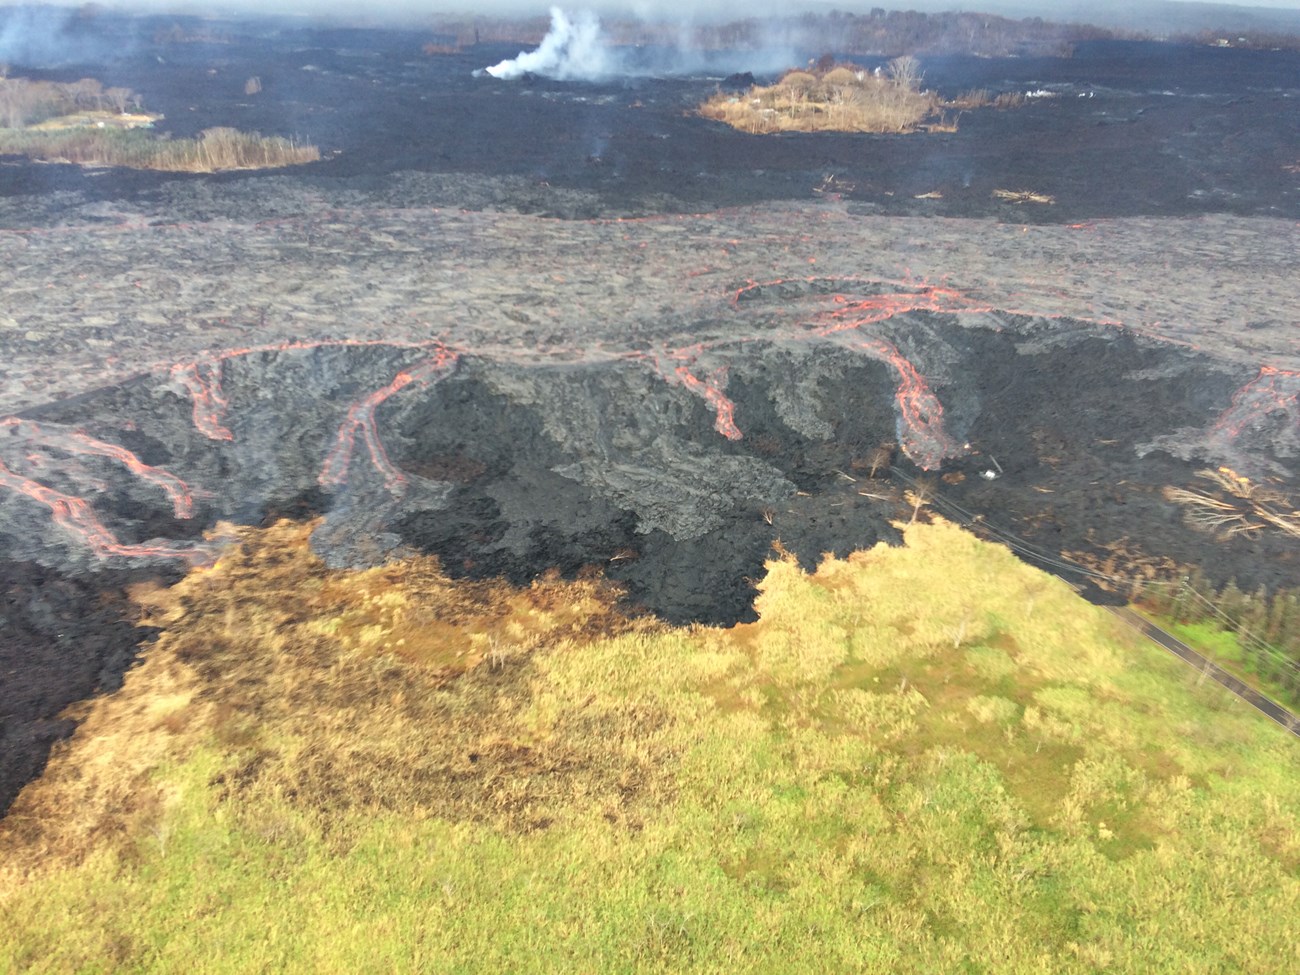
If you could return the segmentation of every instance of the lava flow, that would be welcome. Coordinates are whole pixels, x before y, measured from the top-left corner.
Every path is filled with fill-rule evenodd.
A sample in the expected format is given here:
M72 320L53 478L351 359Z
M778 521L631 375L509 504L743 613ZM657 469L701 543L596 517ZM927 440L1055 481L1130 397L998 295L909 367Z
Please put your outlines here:
M656 370L662 378L670 382L675 380L696 395L700 396L713 408L715 415L714 428L729 440L741 440L743 435L735 421L735 405L725 392L729 371L727 365L720 365L703 374L703 379L693 371L696 361L707 349L702 342L688 347L667 350L662 354L678 363L671 368L671 373L665 368L658 355L651 356Z
M176 548L164 545L124 544L99 520L85 499L64 493L18 473L0 461L0 485L49 507L54 521L102 558L113 556L186 559L192 562L200 562L208 558L208 553L196 548ZM46 428L28 420L8 416L0 421L0 427L19 437L27 449L26 459L34 466L45 466L44 459L36 450L55 451L74 457L78 455L103 457L120 463L136 477L161 489L169 497L176 518L191 518L195 512L192 491L181 479L164 470L142 462L137 455L123 447L94 438L80 431L65 432ZM65 460L62 465L66 473L91 484L100 490L106 490L105 484L77 467L70 468Z
M1220 415L1213 428L1213 437L1225 444L1233 442L1247 429L1273 413L1292 414L1300 397L1300 373L1280 369L1270 366L1262 366L1258 375L1234 394L1230 406ZM1300 416L1294 416L1292 422L1300 424Z
M881 337L847 343L892 367L900 377L896 391L898 441L905 454L921 468L927 470L939 467L945 458L956 452L957 444L946 432L943 423L943 407L916 366L892 343ZM877 294L851 299L842 294L833 294L832 299L837 307L815 317L811 323L815 334L824 338L833 338L877 324L904 313L919 311L946 313L988 311L983 307L977 307L964 295L952 288L925 285L915 290Z
M290 341L209 352L192 361L176 363L168 368L173 383L186 391L192 402L192 416L195 427L208 439L230 441L235 438L226 423L229 405L222 388L224 362L257 354L302 351L332 348L386 347L408 349L444 348L437 340L420 342L350 339L323 339L315 341Z
M852 343L870 356L891 365L900 377L895 396L898 408L897 433L899 444L907 456L924 470L937 469L945 458L957 452L958 446L944 429L942 405L914 365L900 353L896 346L883 339L875 339Z
M400 343L329 340L312 343L291 342L260 348L237 349L209 354L198 360L175 364L168 369L169 378L191 395L194 427L209 440L234 441L234 435L225 422L229 405L221 386L224 361L252 353L338 346L377 345L434 350L428 358L399 373L389 384L351 404L319 478L321 485L339 485L346 479L358 434L366 446L369 457L390 492L399 494L406 480L388 458L375 425L375 409L395 393L412 384L428 385L447 376L457 363L457 354L438 342ZM81 431L62 431L16 417L0 418L0 429L7 430L23 447L27 464L35 468L50 467L50 453L61 454L57 464L64 475L104 492L108 485L74 463L77 456L101 457L117 462L139 479L164 491L177 518L192 518L195 511L193 491L182 479L160 468L144 463L136 454L122 446L97 439ZM179 558L198 563L211 557L202 547L181 548L160 544L123 544L98 517L84 498L60 491L20 473L0 461L0 485L47 506L55 523L76 537L97 557Z
M994 311L951 287L922 283L862 296L802 290L798 297L826 295L834 304L834 309L818 313L803 323L797 336L833 340L889 364L900 377L896 392L898 440L905 454L922 469L936 468L959 448L943 427L943 407L918 368L902 354L895 344L881 337L845 340L847 336L909 312L921 311L944 314L983 313ZM761 298L767 292L793 286L804 289L828 284L874 286L872 282L842 281L813 277L797 281L751 282L732 294L733 307Z
M923 284L893 292L884 292L855 298L815 291L810 294L829 297L837 307L801 323L788 337L800 342L823 338L863 352L893 367L899 377L896 398L898 411L897 434L905 454L924 469L936 468L958 448L943 428L943 407L920 372L890 341L881 338L847 341L843 336L908 312L923 311L948 314L990 312L992 308L977 304L953 287ZM740 440L743 434L735 419L735 404L725 393L729 368L724 364L702 373L696 362L707 353L716 352L720 343L702 342L653 354L635 353L631 357L652 360L659 375L669 382L677 382L706 401L715 411L715 429L729 440ZM731 305L738 308L773 291L785 298L783 290L792 286L801 290L793 297L808 297L807 287L825 284L828 278L809 278L795 281L750 282L732 294ZM675 363L669 370L663 363L664 357ZM837 282L841 285L870 282Z
M84 499L60 492L15 473L0 460L0 485L30 498L49 508L53 521L88 546L95 555L101 558L120 556L131 558L181 558L197 565L210 560L210 553L200 548L176 548L168 545L122 544L99 519Z
M48 450L54 449L70 455L98 456L113 460L121 464L137 477L160 488L171 501L175 518L190 519L194 513L194 499L189 486L182 480L169 472L145 463L134 453L119 445L102 441L80 431L65 432L48 429L32 421L10 416L0 420L0 426L18 434L26 444ZM35 455L29 454L29 460L36 461Z
M335 445L325 460L319 479L321 486L338 486L346 482L358 434L366 446L371 462L383 478L385 487L391 494L400 494L407 479L388 458L375 423L375 411L384 402L399 391L413 384L425 386L439 382L454 370L459 354L438 343L433 355L410 368L400 371L389 384L367 395L349 406L345 419L338 431Z
M224 424L228 403L221 389L221 359L177 364L170 369L174 380L189 393L192 400L193 420L196 428L211 440L233 440L233 434Z
M841 293L834 293L829 296L841 308L820 317L842 322L842 329L852 330L866 324L878 323L908 312L925 311L947 314L994 311L990 306L973 304L972 299L951 287L923 283L909 290L879 293L852 299ZM732 304L736 305L752 299L764 290L794 283L790 281L782 280L769 282L754 282L740 289L733 295ZM812 277L798 283L809 285L825 284L828 279ZM845 281L840 284L854 284L859 282ZM834 330L827 326L822 332Z

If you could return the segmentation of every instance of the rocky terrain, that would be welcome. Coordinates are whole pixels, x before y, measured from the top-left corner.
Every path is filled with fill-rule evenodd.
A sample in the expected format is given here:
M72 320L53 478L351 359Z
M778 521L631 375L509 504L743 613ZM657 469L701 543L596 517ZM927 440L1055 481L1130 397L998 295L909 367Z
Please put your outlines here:
M528 577L595 566L627 587L628 599L672 620L736 621L751 614L752 580L775 541L809 562L898 537L894 523L913 516L917 478L981 523L1016 533L1045 555L1090 553L1140 567L1202 565L1214 579L1274 587L1300 578L1294 538L1261 530L1224 540L1189 528L1161 490L1193 485L1198 469L1222 465L1284 491L1294 482L1300 434L1300 351L1296 344L1297 179L1282 164L1300 156L1293 120L1259 132L1227 102L1239 97L1261 113L1294 97L1236 65L1238 88L1184 70L1198 58L1062 63L1056 98L952 136L795 138L763 143L681 115L682 102L712 79L635 80L626 86L470 80L466 56L402 60L363 32L309 48L275 37L213 51L176 44L167 64L179 92L203 70L239 80L261 63L264 101L214 100L207 112L274 121L285 114L339 136L334 160L278 174L183 178L3 163L0 174L0 557L6 594L0 654L0 805L39 768L64 704L115 684L141 635L127 621L122 587L149 576L168 578L220 555L220 523L320 515L313 545L334 565L370 564L404 551L436 552L453 574ZM321 96L364 84L382 124L420 104L418 122L375 142L337 117L365 107ZM275 44L323 78L309 103L302 84L275 86ZM455 90L494 112L456 114L453 140L436 98ZM107 65L140 91L163 69L140 57ZM1051 192L1056 204L1015 204L991 194L996 186ZM519 126L536 133L533 169L525 172ZM1000 62L978 69L1008 77L1044 67ZM1102 158L1135 174L1123 184L1093 167ZM1071 134L1073 156L1044 127ZM1245 126L1230 153L1221 133Z

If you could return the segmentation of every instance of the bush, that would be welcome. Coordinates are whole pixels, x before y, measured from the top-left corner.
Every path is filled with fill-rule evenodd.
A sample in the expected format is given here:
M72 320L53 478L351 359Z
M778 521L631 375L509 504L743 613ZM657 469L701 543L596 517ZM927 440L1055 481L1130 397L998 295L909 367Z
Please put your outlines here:
M797 70L793 70L786 73L780 80L779 85L795 89L808 89L814 86L817 82L816 76L808 72Z
M855 70L847 66L838 66L827 72L822 78L823 84L830 86L855 86L865 78L865 72L861 70Z

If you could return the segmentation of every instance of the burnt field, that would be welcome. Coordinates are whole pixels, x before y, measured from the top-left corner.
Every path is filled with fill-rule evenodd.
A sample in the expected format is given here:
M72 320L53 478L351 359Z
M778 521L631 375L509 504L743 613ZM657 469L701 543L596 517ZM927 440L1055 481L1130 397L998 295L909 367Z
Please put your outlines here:
M300 172L302 178L382 196L385 176L417 172L518 178L538 186L582 192L580 202L540 192L496 191L487 201L526 211L590 217L698 210L779 200L805 200L823 185L871 213L984 216L1021 221L1071 222L1101 217L1214 213L1300 217L1295 165L1300 126L1296 105L1300 55L1143 42L1082 42L1072 58L930 58L923 61L924 84L947 99L973 89L1037 95L1016 111L971 110L957 117L958 130L917 139L789 134L774 139L748 136L695 116L692 110L733 72L754 71L824 53L722 52L635 51L627 59L640 73L594 82L474 77L473 72L519 51L519 45L482 45L449 55L423 56L420 32L309 29L235 24L193 25L192 36L221 38L178 43L152 38L168 21L87 28L89 39L69 51L113 56L28 74L65 81L88 75L141 93L145 105L166 115L165 130L179 138L212 126L230 126L314 142L329 158ZM1 185L6 196L36 194L47 208L87 199L172 202L173 183L148 175L89 175L68 167L7 167ZM993 197L996 189L1030 189L1056 198L1051 208L1016 207ZM257 184L258 176L234 174L226 181ZM858 58L865 68L881 67L886 59ZM262 91L244 94L249 78L258 78ZM483 200L439 200L477 208ZM915 200L915 196L941 192L942 199ZM687 74L654 74L665 66Z
M518 50L493 48L425 58L419 33L233 28L222 44L131 41L121 57L24 73L132 87L177 136L223 124L316 142L327 158L291 171L194 177L0 161L0 551L6 588L0 659L0 808L41 766L49 742L71 730L60 709L117 681L136 650L123 586L214 559L216 523L319 515L314 546L334 565L366 565L404 551L436 552L454 575L528 577L595 567L626 586L629 600L672 620L736 621L749 615L753 581L775 541L808 561L894 539L917 478L981 523L1013 532L1050 557L1063 552L1135 572L1200 565L1214 581L1275 588L1300 579L1295 537L1266 529L1225 538L1189 527L1165 488L1199 488L1197 470L1226 466L1278 491L1292 488L1300 445L1300 363L1294 271L1300 191L1294 55L1142 45L1084 45L1073 60L947 59L925 62L926 83L950 96L968 88L1047 92L1014 111L963 114L955 134L747 137L689 113L718 84L717 72L593 83L475 78L470 72ZM996 189L1049 194L1055 204L1008 203Z

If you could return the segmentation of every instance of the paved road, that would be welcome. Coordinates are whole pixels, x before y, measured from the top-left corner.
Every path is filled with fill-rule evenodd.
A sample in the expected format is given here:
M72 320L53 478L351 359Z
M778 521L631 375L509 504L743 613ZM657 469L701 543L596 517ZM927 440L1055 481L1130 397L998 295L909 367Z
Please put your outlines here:
M1300 738L1300 719L1284 707L1252 688L1167 632L1145 619L1128 607L1106 607L1113 614L1146 636L1220 684L1296 736Z

